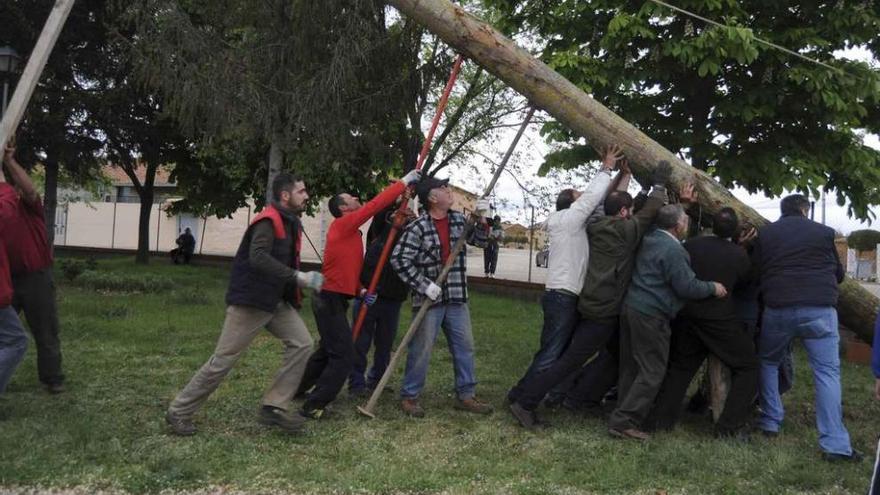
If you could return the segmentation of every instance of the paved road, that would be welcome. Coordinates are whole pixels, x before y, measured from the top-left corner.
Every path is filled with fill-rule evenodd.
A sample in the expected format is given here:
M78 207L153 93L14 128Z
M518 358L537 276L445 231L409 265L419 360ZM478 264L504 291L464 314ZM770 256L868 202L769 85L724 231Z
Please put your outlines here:
M532 260L531 273L531 279L529 279L529 267L530 261L528 249L519 250L515 249L503 248L500 249L495 278L508 280L527 281L543 284L546 279L547 269L536 267ZM468 247L468 275L473 276L482 276L484 266L482 249Z

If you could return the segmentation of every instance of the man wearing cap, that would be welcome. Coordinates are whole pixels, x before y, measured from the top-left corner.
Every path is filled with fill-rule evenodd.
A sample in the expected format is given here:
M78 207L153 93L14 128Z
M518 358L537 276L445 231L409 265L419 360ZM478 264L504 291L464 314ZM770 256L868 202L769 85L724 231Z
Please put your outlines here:
M454 199L446 181L427 176L416 188L425 212L407 227L393 252L390 263L401 279L413 289L413 306L416 311L424 304L432 305L409 345L405 375L401 389L402 409L408 416L423 417L425 413L418 400L424 386L433 345L440 328L444 331L453 360L457 400L454 408L480 414L492 413L492 406L475 398L476 381L474 358L474 346L467 300L466 265L466 248L458 254L444 283L440 287L434 283L451 253L452 246L464 235L468 235L468 243L477 247L486 247L485 218L481 219L483 226L466 233L464 214L450 210ZM476 203L475 212L482 217L488 209L488 200L482 199Z
M362 298L365 304L372 305L376 299L376 294L367 294L359 279L363 264L364 244L359 228L376 214L393 203L403 193L407 186L418 182L421 172L414 169L363 206L356 196L344 193L333 196L328 203L329 210L335 218L328 229L322 269L324 280L320 295L312 299L312 306L321 340L317 349L309 359L299 391L304 393L314 386L303 405L300 413L307 418L319 419L324 415L325 407L335 399L353 368L355 356L351 327L347 317L349 300L356 296Z

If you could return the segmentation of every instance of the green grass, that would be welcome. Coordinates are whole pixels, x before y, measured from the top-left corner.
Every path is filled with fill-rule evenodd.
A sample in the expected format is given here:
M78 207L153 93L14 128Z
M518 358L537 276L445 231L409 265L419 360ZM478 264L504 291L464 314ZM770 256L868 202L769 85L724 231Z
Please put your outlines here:
M266 333L259 338L196 418L201 432L191 439L169 436L161 420L167 403L211 353L223 319L223 298L227 277L226 269L170 266L158 260L148 267L136 267L127 259L100 260L98 270L108 277L134 276L139 280L171 278L177 288L164 292L117 292L58 281L68 393L50 397L37 383L33 345L0 405L10 417L0 424L0 489L29 487L121 490L137 493L221 487L249 492L344 493L432 492L459 493L657 493L864 493L870 474L870 461L857 465L831 465L821 461L817 448L810 372L801 352L798 356L796 388L786 399L787 419L782 436L771 442L761 438L748 445L712 440L706 420L689 416L676 432L658 435L645 445L609 439L601 421L577 419L563 412L544 413L554 428L532 434L516 426L501 404L506 390L525 369L536 346L542 316L538 305L475 293L471 306L477 350L478 393L499 409L487 419L453 411L451 360L442 339L437 343L424 400L428 415L424 420L407 419L398 411L394 393L386 393L374 421L360 418L344 392L334 405L341 418L310 424L307 433L293 438L259 426L254 419L260 398L280 360L280 345ZM856 446L869 454L874 451L880 407L871 397L872 381L868 367L846 363L843 370L846 422ZM306 323L314 330L313 317L306 311ZM394 391L399 384L399 372L392 383Z

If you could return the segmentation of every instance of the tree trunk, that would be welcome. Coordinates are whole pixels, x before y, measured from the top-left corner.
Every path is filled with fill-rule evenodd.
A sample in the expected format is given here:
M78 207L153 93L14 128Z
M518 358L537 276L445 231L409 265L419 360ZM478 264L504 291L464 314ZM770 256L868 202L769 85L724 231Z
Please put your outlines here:
M738 200L726 189L705 173L692 167L591 97L487 24L446 0L386 0L402 13L418 21L450 45L476 62L529 99L533 105L545 110L559 121L587 139L592 146L600 148L615 143L621 146L629 161L635 175L640 178L647 178L656 163L664 159L673 165L673 185L680 185L688 181L694 182L704 212L711 214L726 206L735 208L741 220L759 226L768 223L761 215ZM848 279L841 287L839 308L841 323L852 330L868 343L872 340L874 322L880 301L854 281Z
M268 161L268 168L266 192L265 199L266 205L271 204L273 198L272 189L272 184L276 176L281 173L283 158L283 153L281 149L279 136L274 136L270 146Z
M141 264L148 264L150 259L150 235L149 237L151 213L154 199L154 191L152 187L144 187L139 196L140 200L138 233L138 244L136 256L136 263Z
M59 167L58 162L48 157L44 165L45 169L45 178L43 198L46 226L48 243L50 250L54 251L55 226L57 205L57 196Z

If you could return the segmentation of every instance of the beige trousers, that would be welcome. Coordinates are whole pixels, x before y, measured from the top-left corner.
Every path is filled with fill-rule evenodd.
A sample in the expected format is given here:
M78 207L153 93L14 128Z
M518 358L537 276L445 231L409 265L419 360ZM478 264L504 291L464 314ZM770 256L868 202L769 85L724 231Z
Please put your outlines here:
M264 395L262 404L287 410L291 400L301 381L307 360L311 352L313 341L304 322L296 310L287 303L281 302L273 314L252 307L231 305L227 307L225 321L214 353L170 404L169 412L179 416L188 417L193 415L216 389L251 343L261 328L265 327L269 332L282 341L284 348L282 364L269 388Z

